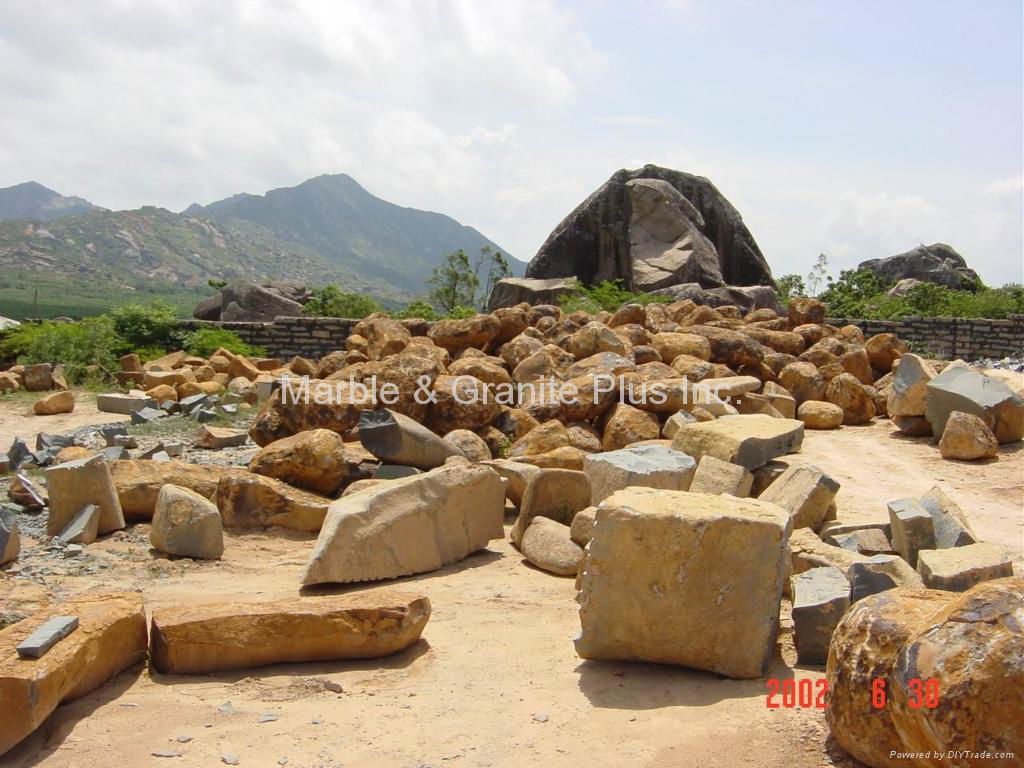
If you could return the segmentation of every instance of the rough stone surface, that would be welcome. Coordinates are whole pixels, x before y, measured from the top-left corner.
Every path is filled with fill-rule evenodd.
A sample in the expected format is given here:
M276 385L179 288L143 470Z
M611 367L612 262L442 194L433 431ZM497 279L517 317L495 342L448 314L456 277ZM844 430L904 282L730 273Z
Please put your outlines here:
M936 548L936 540L933 520L928 511L911 497L891 501L887 503L892 534L892 542L894 550L913 567L917 562L917 554L920 550Z
M0 631L0 699L3 703L3 715L0 719L0 754L4 753L41 725L59 704L81 698L121 671L146 658L147 648L146 624L141 595L136 593L98 595L91 594L69 600L45 609ZM78 618L79 628L39 659L20 659L14 649L35 629L51 617L70 614Z
M574 516L570 528L570 536L573 541L581 547L586 547L593 537L594 527L596 523L596 516L598 507L592 506L581 510Z
M486 546L490 540L503 537L504 489L498 473L486 465L456 464L442 467L410 478L384 483L334 501L302 578L305 585L332 582L372 581L431 571L460 560Z
M794 529L806 527L818 528L824 520L839 490L839 483L812 464L789 467L759 495L759 499L779 506L791 513Z
M682 427L673 438L672 447L698 459L708 454L753 470L780 456L799 450L803 439L803 423L794 420L774 418L760 414L748 415L724 416L713 421L693 424Z
M965 259L955 249L944 243L935 243L930 245L920 245L904 253L884 258L873 259L862 262L858 265L858 270L864 269L874 273L886 283L895 283L905 279L910 279L937 284L956 290L978 286L981 282L977 273L968 267Z
M746 678L762 676L774 649L783 584L786 547L791 528L788 514L773 505L754 500L653 489L630 488L613 494L599 507L593 538L586 551L577 582L582 630L575 647L582 658L645 661L675 664L712 671L729 677Z
M0 508L0 566L16 559L20 552L20 535L17 515L12 511Z
M1013 569L1011 560L999 546L986 543L977 543L949 549L921 550L918 554L917 570L927 588L959 592L966 591L980 582L1013 576Z
M939 441L939 451L943 458L969 461L993 457L998 454L999 443L992 431L983 419L975 415L954 410L949 415Z
M100 513L99 507L94 504L86 504L67 524L60 533L58 537L61 541L67 544L89 544L95 542L99 533Z
M825 400L842 408L843 412L843 425L856 425L869 423L876 414L876 408L872 397L863 384L855 377L848 373L841 373L830 380L826 386L825 393Z
M215 427L204 424L199 427L194 436L194 443L197 447L211 449L219 449L244 445L248 437L246 432L229 428Z
M926 401L927 385L937 374L931 364L915 354L907 353L899 357L899 362L895 369L891 387L887 399L887 411L890 417L897 416L923 416L926 412Z
M70 521L86 504L95 504L100 510L99 531L100 535L125 528L125 519L109 466L102 456L96 455L91 457L57 465L46 470L46 478L49 501L49 513L47 523L47 535L58 536Z
M797 410L797 418L809 429L827 430L839 428L843 421L844 413L841 407L832 403L818 400L807 400L801 404Z
M359 424L360 412L375 407L372 398L361 397L362 393L347 385L346 381L332 381L320 382L312 380L307 382L310 388L310 396L306 397L300 384L296 384L293 390L283 386L273 392L254 421L249 431L250 438L259 446L264 446L276 440L307 430L323 428L342 434ZM328 398L317 398L316 391L323 386L328 392Z
M578 291L578 282L573 276L563 278L540 279L522 278L504 278L496 283L489 298L489 309L493 311L499 308L512 307L522 302L533 305L544 304L558 305L560 298Z
M320 531L332 500L321 495L293 487L279 480L243 470L229 470L219 478L214 501L226 528L238 528L280 526L296 530L315 532Z
M59 391L42 397L33 404L33 411L35 415L53 415L66 413L70 413L74 410L75 404L74 394L70 391Z
M850 584L844 573L835 567L817 567L793 576L791 585L794 638L799 664L822 665L826 663L833 631L850 605Z
M1004 444L1019 441L1024 437L1024 400L999 379L987 376L971 368L960 365L950 365L927 384L927 401L926 416L936 435L941 435L952 412L959 411L980 417L991 429L999 443Z
M904 559L895 555L877 555L852 563L846 571L851 583L852 602L856 602L871 595L899 587L916 588L923 588L923 581Z
M333 495L347 476L350 468L342 437L331 430L316 429L301 432L271 443L261 449L249 463L249 471L278 479L295 486L324 495Z
M966 515L959 506L942 491L940 487L936 486L917 499L917 503L927 511L932 519L935 538L935 548L940 549L963 546L977 542L978 539L971 527Z
M150 542L154 548L167 554L202 559L219 559L223 553L224 548L221 516L215 505L204 497L188 489L168 484L164 486L159 493L150 531Z
M695 472L689 490L696 493L721 494L727 494L737 497L749 497L753 482L753 473L741 466L722 460L710 455L705 455L700 459Z
M149 460L121 460L111 462L110 469L115 488L125 516L128 520L150 520L154 514L157 498L161 488L168 483L195 491L205 498L213 498L222 475L232 470L228 467L213 465L202 465L173 461L165 462Z
M418 640L430 616L431 606L427 597L376 591L370 593L339 596L291 598L277 602L209 604L156 610L151 621L153 666L162 674L203 674L218 671L256 667L277 663L382 657L404 650Z
M537 567L555 574L565 576L576 576L583 551L571 538L570 527L545 517L534 517L522 537L521 550L525 558Z
M583 471L589 479L591 495L590 504L596 505L616 491L632 486L637 486L685 491L689 490L697 464L693 458L684 453L658 445L642 445L586 456L583 463Z
M575 514L591 504L591 485L587 474L581 471L553 468L545 468L533 475L526 489L517 518L510 531L509 537L517 547L521 547L522 537L536 516L546 517L566 525L570 524Z
M448 457L463 454L458 447L448 442L426 427L405 415L386 409L362 412L359 422L359 432L362 445L373 455L385 462L405 465L427 470L443 465Z

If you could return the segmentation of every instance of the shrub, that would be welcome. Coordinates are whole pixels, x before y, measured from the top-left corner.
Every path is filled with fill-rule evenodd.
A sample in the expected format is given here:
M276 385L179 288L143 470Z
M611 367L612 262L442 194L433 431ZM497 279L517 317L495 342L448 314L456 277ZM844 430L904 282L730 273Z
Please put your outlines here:
M602 310L613 312L625 304L636 303L643 305L654 303L672 303L671 297L630 291L624 288L621 280L604 281L594 286L580 286L577 293L563 296L560 301L560 305L564 312L584 311L595 313Z
M116 332L113 320L107 316L98 316L75 323L63 323L45 322L38 324L26 323L8 332L0 344L0 353L5 357L15 357L21 364L33 364L46 362L63 364L66 377L71 384L83 381L88 366L97 365L108 373L117 369L118 355L125 346L125 340Z
M191 355L203 357L209 357L218 349L222 347L233 353L260 358L266 354L264 349L247 343L235 332L221 328L209 327L199 329L185 335L182 348Z
M776 293L782 306L787 307L790 299L799 296L806 296L807 292L803 278L799 275L795 274L788 274L778 278L777 283Z
M121 306L110 311L109 315L112 320L114 329L123 340L129 349L146 348L160 348L167 351L180 345L181 336L177 326L177 313L174 307L161 300L147 304L134 303Z
M330 284L314 290L311 299L305 304L304 311L306 315L324 317L338 317L360 319L382 310L381 306L373 297L359 293L342 291L340 287L334 284Z
M418 318L433 321L440 320L443 316L430 304L426 300L419 299L409 303L406 307L399 311L392 313L392 317L399 319Z

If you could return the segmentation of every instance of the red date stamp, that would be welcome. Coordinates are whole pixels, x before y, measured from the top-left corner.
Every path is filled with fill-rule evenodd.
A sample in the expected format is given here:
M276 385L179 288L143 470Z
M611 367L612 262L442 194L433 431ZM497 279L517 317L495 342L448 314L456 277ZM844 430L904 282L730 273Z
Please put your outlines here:
M822 709L827 708L828 684L827 679L785 679L769 678L766 682L768 692L766 696L766 707L773 709L783 708ZM933 709L939 706L939 687L938 680L931 678L924 680L913 678L907 682L906 689L907 705L913 709L927 708ZM871 684L871 706L876 709L884 709L888 700L887 684L885 678L874 678Z

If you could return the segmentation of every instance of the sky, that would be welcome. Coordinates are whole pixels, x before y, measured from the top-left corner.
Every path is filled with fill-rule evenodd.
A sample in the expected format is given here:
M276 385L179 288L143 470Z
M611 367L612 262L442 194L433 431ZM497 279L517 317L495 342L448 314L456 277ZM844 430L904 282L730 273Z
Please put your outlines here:
M243 192L260 193L325 173L349 173L373 193L398 204L442 212L476 228L518 258L528 261L554 226L616 170L650 162L707 176L739 210L776 274L807 273L820 252L828 255L831 272L937 241L955 246L989 285L1024 281L1024 23L1021 0L867 0L847 4L828 0L650 0L646 2L517 0L216 0L3 0L0 11L0 187L31 180L115 210L153 204L176 210Z

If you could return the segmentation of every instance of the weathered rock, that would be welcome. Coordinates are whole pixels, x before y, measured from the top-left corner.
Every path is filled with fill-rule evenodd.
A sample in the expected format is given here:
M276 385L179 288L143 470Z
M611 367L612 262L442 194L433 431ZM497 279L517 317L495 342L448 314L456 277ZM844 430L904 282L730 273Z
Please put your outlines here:
M753 476L751 472L743 467L717 458L711 455L704 455L700 460L695 471L689 490L696 493L719 494L727 494L741 498L749 496L753 481Z
M793 598L792 615L794 626L794 638L799 664L823 665L827 662L830 642L835 628L850 605L850 584L843 572L833 567L818 567L793 576L791 590Z
M516 278L503 278L495 284L490 296L488 308L493 311L499 308L512 307L523 302L533 305L558 304L561 297L573 294L578 290L578 283L575 277L546 279Z
M1008 766L1017 765L1024 750L1024 730L1019 727L1024 708L1024 629L1021 622L1021 607L1024 602L1024 583L1019 579L1006 579L982 584L955 598L924 623L899 651L888 680L888 711L905 751L933 755L917 764L931 768L972 764L975 757L949 760L956 750L991 753L993 759L979 758L976 764ZM934 681L938 701L935 707L916 681Z
M939 441L939 450L943 458L969 461L997 456L999 444L995 436L984 420L976 415L953 410L949 415Z
M0 508L0 566L16 559L20 552L20 537L18 521L16 514L9 510Z
M75 401L73 393L69 391L58 391L40 398L33 405L33 411L35 415L54 415L73 412L75 405Z
M430 616L431 606L427 597L374 591L370 593L339 596L291 598L277 602L212 604L154 611L151 624L153 665L162 674L197 674L291 662L328 661L341 659L382 657L404 650L418 640Z
M812 464L789 467L759 495L758 499L777 505L791 513L794 529L806 527L817 529L824 520L839 489L839 483Z
M256 445L264 446L276 440L307 430L323 428L342 434L356 426L359 421L361 411L374 408L373 397L367 397L344 381L324 381L302 379L287 381L271 395L254 421L248 435Z
M111 462L110 471L120 504L125 517L130 520L150 520L153 516L158 495L162 486L168 483L187 488L206 498L213 499L220 477L233 469L224 466L194 464L174 461L166 462L147 460L124 460Z
M346 456L343 438L331 430L318 429L300 432L295 435L273 442L262 448L249 462L249 471L277 479L292 485L327 496L334 494L348 475L350 466Z
M556 419L551 419L535 427L512 444L509 449L509 458L515 458L539 455L560 448L570 446L570 437L567 429L563 423Z
M570 528L570 538L582 548L587 546L593 537L594 529L596 522L597 507L591 506L579 511L573 518Z
M333 502L311 557L302 576L303 584L380 580L431 571L460 560L486 546L490 540L503 537L504 490L498 473L486 465L456 464L442 467L414 477L382 484Z
M793 529L789 540L790 566L792 574L801 573L812 568L834 566L849 576L850 566L858 562L863 562L868 559L864 556L826 543L809 528Z
M978 416L988 424L999 443L1004 444L1021 440L1024 435L1024 400L999 379L987 376L969 367L951 364L927 384L927 403L926 416L937 436L942 434L950 414L955 411L960 411Z
M493 315L483 314L463 319L443 319L434 323L428 333L428 337L433 340L435 344L451 351L462 349L469 347L482 348L498 335L501 328L501 322Z
M418 422L402 414L386 409L362 411L359 422L360 440L364 448L376 457L386 462L411 466L426 470L441 466L449 456L462 455L461 450Z
M53 388L53 366L49 363L39 363L37 364L27 365L22 375L23 383L26 390L31 391L45 391Z
M895 283L905 279L909 279L942 285L955 290L974 289L982 284L980 278L976 272L968 267L964 258L949 245L942 243L936 243L929 245L920 245L904 253L884 258L873 259L862 262L858 265L858 270L869 270L879 277L884 283Z
M651 340L651 344L658 353L662 361L667 364L671 364L683 354L701 361L708 361L711 357L711 345L707 338L697 334L669 332L655 334Z
M724 416L713 421L687 425L679 429L673 439L672 447L698 459L708 454L752 470L777 457L799 450L803 439L803 423L794 420L774 418L760 414L748 415Z
M908 346L893 333L880 333L867 339L864 346L873 369L881 373L888 373L892 368L893 362L909 351Z
M632 488L617 492L603 502L577 581L582 630L574 645L580 657L670 663L712 671L729 677L748 678L762 676L774 649L783 584L786 547L791 528L787 513L774 506L753 500L666 490Z
M711 351L710 362L725 364L735 370L743 366L760 364L763 359L763 352L760 344L744 333L726 328L707 325L694 325L687 329L689 333L702 336L708 340Z
M40 509L47 505L46 494L42 491L24 474L17 472L8 487L8 497L15 503L27 509Z
M808 401L823 401L825 394L825 384L824 380L813 363L798 361L786 365L780 372L778 376L779 382L793 396L798 407Z
M125 528L125 519L109 466L100 454L88 458L57 465L46 470L46 478L49 501L49 512L47 522L47 535L58 536L71 519L87 504L94 504L100 509L99 534L107 533Z
M895 555L876 555L852 563L847 570L851 585L851 598L854 603L877 593L900 587L913 588L923 588L923 580L907 563L903 558Z
M868 556L873 556L879 554L892 554L895 550L883 531L877 528L863 528L863 529L841 533L830 534L828 541L836 546Z
M932 518L935 540L935 548L942 549L969 545L978 541L964 513L959 506L942 491L940 487L935 486L917 500L918 504L926 510Z
M209 300L197 306L194 314L197 318L230 322L272 322L277 316L290 317L298 317L303 315L302 304L268 286L263 286L249 281L239 280L229 284L221 290L219 307L215 307L215 302Z
M980 582L1013 576L1012 562L1002 549L996 545L985 543L976 543L948 549L921 550L918 554L917 570L927 588L959 592L966 591Z
M931 425L924 416L893 416L892 421L903 434L912 437L924 437L933 435L933 430Z
M843 424L854 425L869 423L876 413L875 405L872 397L863 385L852 375L845 372L832 378L825 387L825 400L842 408L843 412Z
M693 458L684 453L660 445L641 445L584 457L583 470L590 482L590 504L596 505L615 492L630 486L635 486L685 491L690 489L697 464Z
M436 378L433 385L433 392L436 399L429 409L425 423L426 426L441 434L457 429L465 429L474 430L491 424L501 412L501 407L493 396L489 395L486 385L482 381L470 376L454 376L442 375Z
M796 418L797 407L795 399L792 394L781 385L772 381L768 381L764 383L761 393L778 412L785 418L792 419Z
M296 530L316 532L321 530L331 500L318 494L296 488L273 478L243 470L233 469L222 474L218 483L214 501L221 515L224 526L238 528L280 526Z
M685 410L681 410L668 418L662 427L661 434L663 438L671 440L679 429L681 427L689 424L696 423L697 419L693 414Z
M168 554L200 559L219 559L224 550L221 516L214 504L204 497L188 489L168 484L163 486L159 493L150 531L150 542L153 547Z
M521 550L525 558L537 567L555 574L565 576L576 576L584 551L571 539L570 527L545 517L534 517L522 537Z
M912 566L916 566L918 551L936 548L936 539L933 520L928 511L911 497L891 501L887 503L892 534L892 544L895 551Z
M453 445L470 460L476 462L485 461L492 458L491 451L484 439L474 432L464 429L457 429L446 434L444 440Z
M888 705L880 709L873 704L873 693L879 686L874 680L882 680L888 700L890 694L888 682L900 652L921 626L949 601L945 593L920 589L902 589L878 594L856 603L846 613L833 634L827 666L828 690L825 715L836 742L854 758L874 767L905 768L908 761L889 756L903 750L903 743L892 722Z
M385 317L374 317L361 321L354 330L355 334L366 339L365 353L371 360L380 360L400 352L405 349L411 338L411 333L397 320Z
M99 533L100 515L100 510L98 506L92 503L84 505L78 513L73 516L57 537L66 544L89 544L95 542Z
M788 318L791 326L796 327L808 324L824 324L827 310L823 303L813 298L801 297L793 297L788 304Z
M807 428L812 429L826 430L838 428L843 422L844 413L842 408L835 404L816 400L807 400L801 404L797 410L797 417Z
M540 467L530 464L503 459L484 462L497 471L500 476L506 480L506 497L516 508L520 507L528 485L536 473L540 471Z
M706 178L648 164L641 169L618 171L562 221L549 236L527 268L527 278L550 278L575 276L587 284L595 284L605 280L623 279L632 288L633 273L630 243L631 206L628 201L627 183L635 179L661 180L671 185L700 213L704 223L696 227L714 245L723 282L733 285L772 285L771 272L739 214Z
M626 447L642 440L657 439L660 434L660 424L655 414L645 411L622 402L618 402L613 405L605 420L602 442L602 446L605 451L615 451Z
M197 447L212 449L219 449L244 445L248 437L247 433L241 430L204 425L199 427L194 436L194 442Z
M546 517L568 526L576 513L591 504L591 486L587 475L583 472L569 469L543 468L531 477L522 500L518 516L509 533L509 537L516 546L520 548L523 535L535 517Z
M583 461L587 454L574 446L565 446L550 451L530 456L517 457L514 461L528 463L543 468L571 469L577 471L583 471Z
M0 719L0 754L4 753L40 726L59 704L83 697L123 670L145 659L147 650L146 624L141 595L137 593L103 594L87 594L45 609L0 631L0 699L3 703L3 715ZM74 615L78 620L79 628L38 659L21 659L14 649L45 621L58 615Z
M932 365L920 357L910 353L905 353L899 358L887 399L887 411L890 417L897 416L923 416L926 412L926 396L928 383L937 375Z

